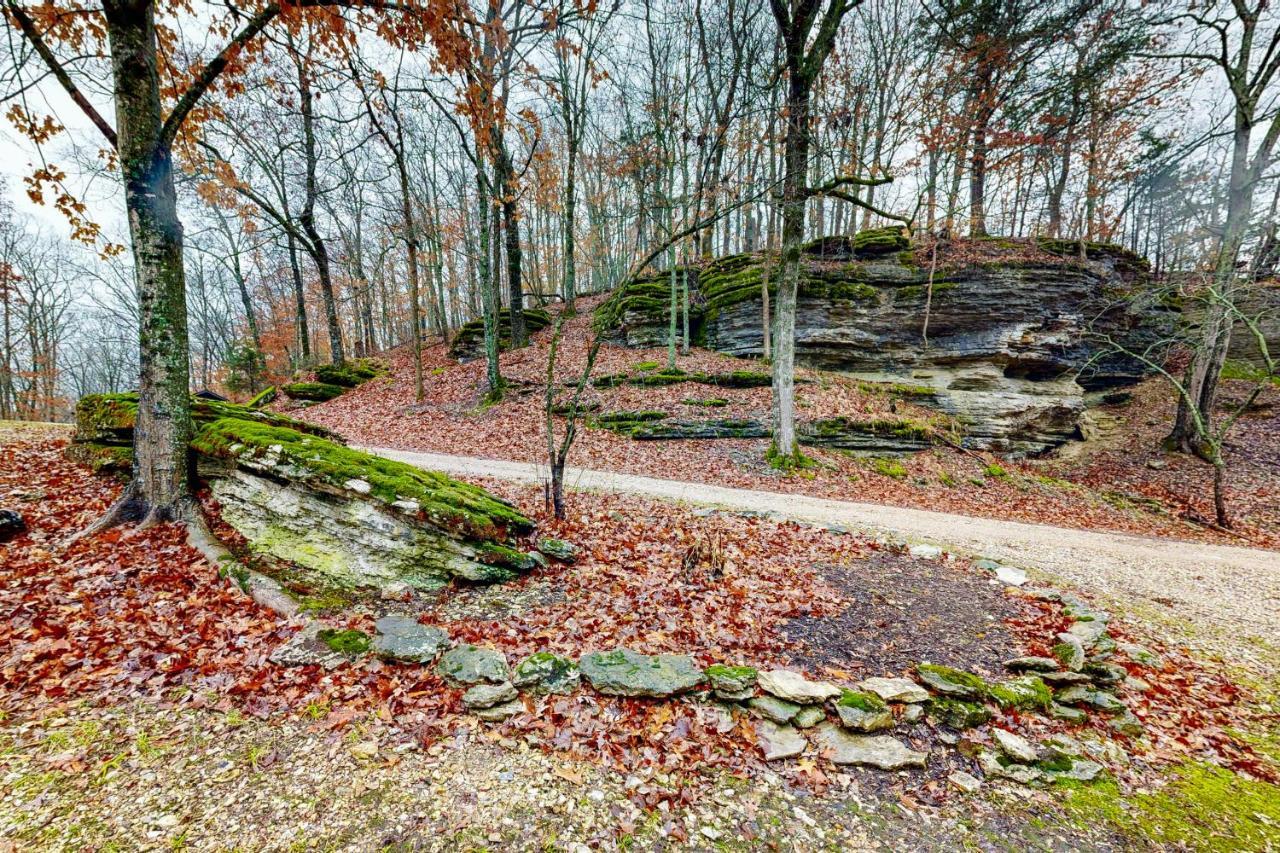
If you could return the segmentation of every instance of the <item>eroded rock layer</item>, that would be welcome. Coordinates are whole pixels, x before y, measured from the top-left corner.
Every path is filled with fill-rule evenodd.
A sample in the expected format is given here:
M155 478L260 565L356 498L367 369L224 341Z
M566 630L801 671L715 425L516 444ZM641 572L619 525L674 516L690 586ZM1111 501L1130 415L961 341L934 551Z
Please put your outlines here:
M919 389L918 400L955 416L963 424L970 444L1010 452L1039 453L1077 435L1086 391L1130 383L1146 374L1141 362L1120 352L1145 349L1166 335L1177 312L1146 291L1146 262L1119 248L1089 244L1081 261L1078 244L983 243L977 260L945 259L932 269L929 254L912 252L897 229L881 229L851 238L829 238L807 245L799 288L796 327L796 354L799 364ZM691 295L690 321L696 341L712 349L739 356L759 356L763 350L762 295L766 279L772 297L777 264L759 253L727 257L677 272L688 278ZM629 282L597 310L596 327L614 343L635 347L663 345L668 322L669 276L661 275Z

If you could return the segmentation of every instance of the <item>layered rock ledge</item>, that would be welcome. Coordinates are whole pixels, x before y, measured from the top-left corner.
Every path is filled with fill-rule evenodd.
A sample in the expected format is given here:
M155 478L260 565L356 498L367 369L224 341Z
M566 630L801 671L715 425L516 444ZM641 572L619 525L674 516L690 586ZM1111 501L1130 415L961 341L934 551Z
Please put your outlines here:
M823 238L805 246L797 309L796 356L799 364L919 389L918 401L955 416L964 426L969 445L1009 452L1039 453L1078 435L1086 392L1132 383L1146 375L1142 364L1119 349L1144 350L1165 337L1178 316L1176 307L1162 302L1149 286L1146 261L1118 247L1087 244L1082 258L1078 243L982 241L979 252L941 251L936 266L928 251L914 251L900 229L879 229L852 237ZM758 358L763 346L763 290L776 293L776 256L755 253L731 256L683 269L690 284L690 326L695 342L727 354ZM666 339L670 298L667 273L630 280L596 310L596 329L612 343L632 347L662 346Z

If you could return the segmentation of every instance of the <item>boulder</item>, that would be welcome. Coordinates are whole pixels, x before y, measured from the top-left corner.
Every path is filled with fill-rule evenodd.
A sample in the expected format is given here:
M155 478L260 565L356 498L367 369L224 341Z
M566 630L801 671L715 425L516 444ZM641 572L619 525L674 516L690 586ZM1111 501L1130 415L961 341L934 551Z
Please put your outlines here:
M387 614L375 622L376 633L373 640L373 651L381 657L417 663L430 663L451 644L449 635L440 628L424 625L411 616L400 614Z
M893 737L881 735L872 736L852 734L835 724L825 723L813 729L812 739L815 746L835 764L869 766L884 770L897 770L909 767L924 767L927 759L927 753L913 750Z
M917 399L965 422L967 444L1010 452L1039 453L1078 435L1085 393L1131 383L1149 373L1141 361L1117 354L1102 339L1109 337L1139 351L1165 338L1178 313L1149 286L1146 262L1118 247L1088 244L1082 263L1078 247L1058 242L985 241L978 253L944 251L930 282L929 263L907 249L872 255L853 247L858 238L824 238L822 252L804 253L796 312L796 356L798 364L847 373L868 380L924 388ZM690 322L694 341L731 355L757 357L762 353L762 288L767 264L761 253L724 257L683 269L692 295ZM668 329L669 282L662 274L629 280L596 310L595 326L610 342L637 347L663 346ZM923 347L919 337L928 301L930 345ZM967 260L980 253L986 261Z
M468 644L462 644L442 654L437 669L444 678L452 683L460 685L470 685L482 683L502 684L508 680L509 674L505 656L497 650Z
M790 671L777 669L758 673L759 686L765 691L778 698L799 704L817 704L840 696L842 692L840 688L828 683L810 681L800 674Z
M579 664L582 674L597 691L609 695L659 697L668 696L692 690L704 681L703 672L689 655L644 655L625 648L619 648L611 651L591 651L580 659Z
M576 562L578 555L578 548L573 544L564 540L555 538L543 538L538 541L538 551L553 560L567 564L572 564Z
M740 701L749 698L755 694L758 673L756 669L746 666L732 666L716 664L706 668L704 672L716 697L730 701Z

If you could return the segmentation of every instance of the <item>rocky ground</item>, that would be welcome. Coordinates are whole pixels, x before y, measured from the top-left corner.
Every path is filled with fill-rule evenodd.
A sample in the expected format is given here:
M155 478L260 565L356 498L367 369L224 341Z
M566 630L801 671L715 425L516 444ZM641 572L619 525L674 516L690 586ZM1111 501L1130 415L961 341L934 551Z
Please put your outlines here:
M1280 431L1280 389L1265 394L1259 406L1240 422L1229 448L1228 501L1237 523L1233 534L1216 531L1202 523L1212 518L1211 469L1197 460L1159 451L1160 439L1170 420L1172 403L1167 387L1152 379L1099 410L1093 443L1072 444L1044 459L1014 461L985 453L964 452L944 444L907 456L856 456L831 449L807 448L821 465L784 478L763 462L767 439L642 441L601 429L580 429L569 463L578 467L696 481L712 484L915 507L961 514L1269 548L1280 547ZM412 360L405 348L390 354L391 373L328 402L289 413L336 430L358 445L545 463L544 404L539 386L545 381L550 331L543 331L530 347L502 355L503 373L516 384L499 405L480 405L485 388L483 361L457 364L439 343L424 350L424 398L414 399ZM586 402L602 411L660 411L682 420L768 421L770 388L725 388L686 382L666 385L625 385L588 391ZM830 373L801 370L796 403L802 421L842 416L856 420L927 424L944 441L952 428L944 418L911 402L910 389L868 385ZM666 364L666 350L603 346L593 376L642 375ZM592 300L582 300L581 313L566 325L556 376L564 382L580 376L590 337ZM695 348L676 361L689 374L721 375L736 370L768 371L758 363ZM1239 392L1227 381L1225 398Z
M1275 674L1268 649L1235 647L1197 622L1170 623L1115 598L1064 603L1004 590L988 569L923 551L914 554L819 529L729 514L702 515L636 499L577 497L572 522L559 528L540 516L545 531L587 544L576 565L541 569L510 586L399 601L312 597L310 608L338 626L368 630L389 607L413 607L456 639L498 646L513 660L538 649L574 654L623 642L647 650L693 653L699 665L727 661L788 667L845 685L869 675L902 675L926 656L1001 680L1006 654L1046 654L1063 628L1085 633L1105 605L1109 635L1156 651L1158 664L1119 653L1138 680L1118 691L1144 726L1142 737L1118 734L1104 713L1070 734L1102 772L1090 783L1019 784L1017 733L1045 744L1067 724L1016 708L968 733L906 720L911 702L898 703L892 736L928 756L926 768L890 772L835 764L840 742L789 760L765 761L753 716L739 712L724 729L724 710L695 697L658 700L605 698L583 689L562 700L535 700L503 724L487 724L465 710L463 692L426 667L342 658L336 667L277 665L268 659L301 627L253 606L165 525L144 532L114 531L61 550L56 543L103 509L118 488L61 459L61 438L9 427L0 431L0 504L22 508L33 530L0 548L0 599L12 615L5 626L0 767L0 835L15 849L664 849L668 848L885 849L1270 849L1280 842ZM534 495L514 486L508 494L537 514ZM947 593L967 605L947 609Z

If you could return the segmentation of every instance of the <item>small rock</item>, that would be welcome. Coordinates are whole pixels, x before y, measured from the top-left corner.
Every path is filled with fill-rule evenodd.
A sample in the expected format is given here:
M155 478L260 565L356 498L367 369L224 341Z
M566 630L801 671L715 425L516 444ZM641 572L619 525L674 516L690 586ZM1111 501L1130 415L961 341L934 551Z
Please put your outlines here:
M912 750L896 739L885 735L872 736L852 734L832 723L824 723L814 730L814 743L823 752L827 754L833 763L869 766L885 770L896 770L908 767L924 767L927 759L927 753Z
M991 731L993 738L1000 749L1009 759L1017 763L1026 764L1032 764L1037 758L1036 747L1024 738L1012 732L999 728L993 728Z
M1047 771L1048 776L1056 780L1065 779L1084 782L1094 781L1104 769L1101 764L1085 759L1074 759L1066 770Z
M516 687L540 694L567 694L576 690L580 682L580 669L571 660L548 652L538 652L521 661L514 670L512 682Z
M1136 692L1147 692L1151 690L1151 684L1144 679L1136 676L1127 676L1122 683L1124 687L1129 690Z
M28 529L24 519L17 511L9 509L0 509L0 542L8 542Z
M917 544L909 547L908 551L911 556L923 559L938 559L944 554L943 549L935 545L927 544Z
M508 681L509 675L508 667L504 655L495 649L480 647L469 644L462 644L444 653L440 660L437 668L441 675L454 684L469 685L484 682L499 684Z
M783 724L791 721L798 713L802 706L766 695L753 698L747 703L748 707L756 711L764 717L776 723Z
M408 584L402 581L392 581L382 586L379 590L379 594L381 599L389 601L401 601L407 598L412 592L412 587Z
M714 692L722 698L737 697L745 693L748 698L754 694L758 674L756 669L748 666L731 666L720 664L716 664L705 668L704 673Z
M791 721L797 728L806 729L823 722L826 718L826 714L821 706L814 705L802 706Z
M394 501L390 506L408 515L415 516L420 512L421 507L417 501L404 499Z
M1084 724L1088 718L1085 711L1070 707L1055 702L1050 704L1047 713L1051 718L1061 720L1078 725Z
M1155 667L1159 667L1162 663L1160 657L1143 646L1132 643L1125 642L1118 644L1118 649L1133 661L1144 666Z
M1130 737L1139 737L1144 734L1145 730L1140 720L1130 710L1126 708L1109 721L1109 725L1113 730Z
M948 780L954 787L967 793L975 793L981 788L982 784L981 780L966 771L955 771L948 775Z
M1092 679L1087 675L1082 672L1062 671L1057 672L1042 672L1038 673L1038 677L1045 683L1053 687L1068 686L1074 684L1084 684L1091 683Z
M940 694L964 700L979 700L985 696L987 689L986 683L976 675L948 667L921 662L916 668L920 679L930 688Z
M440 628L421 624L414 617L404 614L391 613L379 618L375 624L376 633L372 645L373 652L381 657L418 663L431 663L450 643L449 635Z
M272 652L269 658L270 662L280 666L292 667L296 666L319 665L325 669L333 669L350 661L346 654L332 649L320 640L318 636L324 626L318 622L311 622L297 634Z
M894 724L893 714L884 701L874 694L849 690L845 690L835 704L835 708L843 726L854 731L867 733L892 728Z
M1086 660L1084 646L1080 638L1073 634L1064 632L1057 635L1059 642L1051 651L1054 657L1060 661L1063 667L1071 671L1080 671Z
M1090 676L1094 683L1105 686L1114 685L1123 682L1128 675L1127 669L1119 665L1108 663L1087 663L1083 669L1083 673Z
M1156 458L1147 459L1146 467L1152 470L1164 470L1167 466L1167 460Z
M1067 633L1077 638L1085 649L1093 647L1102 637L1106 632L1106 623L1098 620L1087 620L1085 621L1077 621L1072 624Z
M371 491L371 484L365 480L357 479L350 479L344 482L344 488L362 495L368 495Z
M936 697L927 704L928 715L947 727L957 730L964 730L984 724L991 719L991 712L982 704L944 697Z
M484 709L510 702L519 696L515 686L508 681L501 684L479 684L468 689L462 696L462 701L465 706L472 709Z
M772 761L792 757L803 753L807 746L807 741L796 729L789 725L780 725L768 720L756 720L754 724L756 736L763 749L766 760Z
M704 679L702 671L689 655L644 655L625 648L619 648L608 652L600 651L589 652L580 659L579 666L583 675L597 691L609 695L662 697L684 692L701 684Z
M538 551L550 558L559 562L570 564L576 562L578 555L578 547L562 539L550 538L543 538L538 541Z
M516 714L524 711L524 704L517 698L509 702L488 708L476 709L474 713L481 719L487 722L501 722Z
M918 722L924 717L924 706L920 704L909 704L901 707L903 708L901 719L904 723L913 724Z
M887 702L912 703L922 703L929 699L930 694L916 683L906 678L871 677L863 680L855 686L860 690L872 693Z
M1052 658L1035 656L1027 656L1010 659L1004 662L1004 666L1014 672L1053 672L1059 670L1060 665L1058 661Z
M818 704L841 695L841 689L829 683L810 681L797 673L785 670L771 670L758 674L758 681L761 688L772 695L781 699L799 704Z

